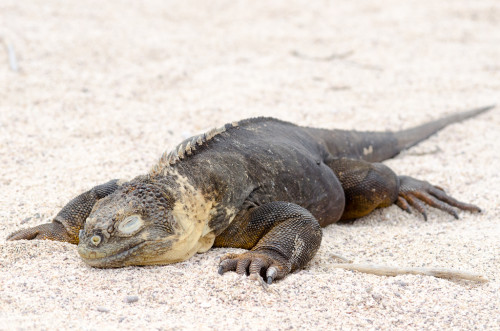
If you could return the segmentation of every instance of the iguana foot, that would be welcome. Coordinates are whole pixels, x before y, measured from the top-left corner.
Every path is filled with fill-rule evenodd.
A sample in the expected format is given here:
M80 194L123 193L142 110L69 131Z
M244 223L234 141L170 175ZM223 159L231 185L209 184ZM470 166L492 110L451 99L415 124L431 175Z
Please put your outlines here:
M220 275L221 275L228 271L234 271L241 275L245 274L250 276L264 278L269 285L276 279L284 278L291 270L291 264L286 262L286 260L277 253L272 251L250 251L242 254L229 254L221 258L218 271Z
M79 244L79 232L84 226L86 220L97 201L117 190L123 183L116 179L106 183L94 187L90 190L79 195L66 204L54 218L51 223L43 224L30 228L19 230L9 235L6 240L18 240L27 239L25 240L42 239L67 242L73 244Z
M6 239L8 241L20 240L24 239L29 240L36 239L40 239L60 241L76 244L78 243L77 237L76 240L69 235L65 228L61 223L57 222L52 222L25 229L18 230L10 234Z
M275 280L283 278L288 274L303 267L310 261L317 251L321 243L322 233L319 223L310 212L298 205L286 202L277 201L262 205L250 211L248 215L241 218L242 223L235 223L237 228L230 228L224 233L219 236L219 247L224 246L224 243L230 243L232 247L248 247L247 243L254 239L258 240L257 244L251 243L251 250L242 254L229 254L223 257L219 265L219 274L229 271L234 271L241 275L246 274L254 278L261 277L270 284ZM234 229L244 233L238 235L243 239L243 243L231 242L232 236L230 232Z
M414 208L423 215L424 219L427 220L427 215L425 209L425 204L429 205L436 208L444 211L452 215L457 219L459 218L457 212L452 208L455 207L461 210L463 210L474 212L480 212L481 210L478 206L461 202L447 195L441 187L432 185L428 182L419 180L406 176L399 176L400 182L399 195L396 204L402 209L408 212L411 212L410 206Z

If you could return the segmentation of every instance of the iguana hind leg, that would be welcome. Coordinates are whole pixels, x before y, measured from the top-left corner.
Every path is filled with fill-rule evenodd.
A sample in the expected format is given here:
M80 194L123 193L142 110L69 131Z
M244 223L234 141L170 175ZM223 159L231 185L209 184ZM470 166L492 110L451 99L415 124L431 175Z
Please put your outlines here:
M215 246L251 248L248 252L241 254L229 254L223 257L219 265L219 274L229 271L235 271L240 274L247 274L264 277L269 284L306 265L316 253L321 243L322 233L320 225L313 215L303 208L295 204L284 202L272 202L253 209L216 238ZM240 235L236 236L232 234L238 226Z
M116 179L103 184L96 186L90 190L79 195L66 204L50 223L40 225L30 228L19 230L9 235L5 240L18 240L25 239L29 240L36 239L44 239L67 242L74 244L78 244L79 238L79 230L83 228L86 219L97 201L110 194L116 190L120 185L120 181Z
M335 172L341 183L345 196L345 207L342 215L341 220L355 219L367 215L375 209L391 205L398 198L399 180L396 174L388 167L380 163L372 163L365 161L352 159L341 158L329 160L325 163Z
M458 218L457 214L453 207L463 210L472 211L480 211L478 206L461 202L447 195L442 188L423 181L406 176L398 176L388 167L380 163L372 163L360 160L340 158L328 160L326 164L331 167L338 177L344 190L346 201L344 212L341 219L345 220L358 218L366 215L375 209L386 207L394 203L407 212L411 212L411 206L422 214L427 219L425 204L444 211Z

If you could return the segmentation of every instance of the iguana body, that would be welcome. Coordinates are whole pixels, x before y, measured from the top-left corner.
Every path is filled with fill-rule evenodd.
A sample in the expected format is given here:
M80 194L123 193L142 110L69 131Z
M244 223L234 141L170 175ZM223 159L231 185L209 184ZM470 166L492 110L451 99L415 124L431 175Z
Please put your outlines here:
M424 203L458 216L453 208L479 212L478 207L460 202L446 195L443 190L426 182L398 175L380 162L417 143L447 125L476 115L492 108L486 107L458 114L411 129L398 132L363 132L307 128L270 118L257 118L240 121L186 140L173 151L163 156L147 175L139 176L128 182L115 180L93 188L69 202L55 218L53 222L13 233L8 239L48 239L65 241L78 244L78 251L87 264L98 267L119 267L131 265L166 264L185 260L198 252L203 252L213 247L237 247L249 249L245 254L224 256L219 267L219 273L232 270L241 273L260 274L270 282L304 266L314 255L320 246L323 227L343 219L355 219L368 214L375 209L395 204L409 212L410 205L425 215Z

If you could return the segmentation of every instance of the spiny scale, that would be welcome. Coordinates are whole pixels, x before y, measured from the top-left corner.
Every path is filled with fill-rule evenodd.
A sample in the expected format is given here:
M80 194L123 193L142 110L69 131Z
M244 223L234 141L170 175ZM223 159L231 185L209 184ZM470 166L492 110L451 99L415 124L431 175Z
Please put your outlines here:
M226 131L232 127L236 127L240 124L237 122L233 122L218 128L214 128L205 133L198 135L192 137L185 140L176 147L172 151L163 153L157 165L152 168L149 175L155 175L160 173L162 169L166 167L171 166L182 160L187 156L193 155L197 148L202 147L210 141L216 136Z

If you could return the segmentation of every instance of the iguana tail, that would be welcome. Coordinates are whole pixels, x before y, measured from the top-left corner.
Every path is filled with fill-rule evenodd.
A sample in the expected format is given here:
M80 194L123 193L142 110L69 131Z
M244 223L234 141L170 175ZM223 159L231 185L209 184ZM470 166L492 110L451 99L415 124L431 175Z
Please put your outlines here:
M495 105L491 105L447 116L443 118L412 128L400 131L394 134L397 140L397 147L398 153L401 151L417 144L450 124L455 123L474 117L495 107Z
M336 130L319 130L313 133L316 137L321 137L326 144L331 154L335 157L346 157L365 160L371 162L379 162L394 157L403 150L415 145L447 126L481 114L495 107L495 105L491 105L455 114L408 129L396 132L367 132Z

